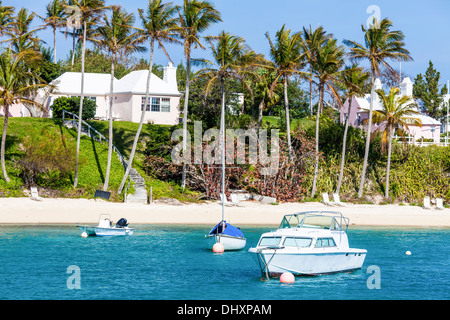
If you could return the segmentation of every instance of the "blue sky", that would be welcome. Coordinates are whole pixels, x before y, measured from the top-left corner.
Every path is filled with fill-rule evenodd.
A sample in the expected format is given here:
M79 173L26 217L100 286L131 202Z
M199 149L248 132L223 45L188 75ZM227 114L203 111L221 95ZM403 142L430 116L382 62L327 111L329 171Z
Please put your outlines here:
M323 0L319 1L289 0L210 0L222 14L223 22L216 24L207 33L213 36L223 30L239 35L245 38L249 46L268 57L268 43L264 33L268 32L273 36L284 23L289 28L296 31L301 30L303 26L314 26L323 25L326 30L334 35L338 40L349 39L363 42L361 25L366 23L372 12L367 13L367 8L371 5L379 6L381 18L388 17L393 21L394 29L399 29L403 31L406 37L406 47L410 51L414 61L402 64L402 71L412 76L412 81L417 73L424 73L430 59L441 74L441 81L446 83L450 78L450 1L446 0L369 0ZM42 15L49 0L3 0L3 5L11 5L17 8L25 7ZM131 0L127 1L111 0L106 0L106 4L120 4L129 11L136 13L138 8L144 8L149 1L143 0ZM60 35L57 40L58 59L64 59L71 47L71 42ZM172 59L176 64L184 59L182 47L171 46L168 51ZM53 44L51 31L43 31L38 35L51 46ZM156 62L160 64L167 64L167 59L159 50L156 57ZM208 58L208 51L196 51L194 56ZM181 4L182 0L171 0L175 4ZM397 69L399 64L395 61L394 65Z

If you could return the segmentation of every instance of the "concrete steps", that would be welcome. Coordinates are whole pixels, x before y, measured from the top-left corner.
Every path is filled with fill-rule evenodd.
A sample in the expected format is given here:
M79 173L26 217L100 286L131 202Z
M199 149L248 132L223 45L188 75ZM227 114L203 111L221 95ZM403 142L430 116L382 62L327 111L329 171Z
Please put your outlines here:
M133 181L134 185L135 192L132 194L127 194L126 197L126 203L130 203L147 204L148 202L148 195L146 187L144 178L133 168L130 171L130 179Z
M133 168L130 171L130 178L134 184L135 192L132 194L126 194L125 199L125 203L129 203L148 204L148 196L144 178ZM100 142L107 142L108 140L97 131L86 123L83 123L81 130L81 135L88 135ZM73 129L78 129L78 121L74 120L64 120L64 126ZM123 157L115 146L113 146L113 150L118 156L125 169L127 164L125 158Z

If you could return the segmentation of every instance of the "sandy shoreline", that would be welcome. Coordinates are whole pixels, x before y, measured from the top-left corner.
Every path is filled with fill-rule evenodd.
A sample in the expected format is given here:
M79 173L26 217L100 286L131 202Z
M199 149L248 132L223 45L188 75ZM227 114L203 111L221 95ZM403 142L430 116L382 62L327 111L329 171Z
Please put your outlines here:
M111 215L111 219L115 221L122 217L126 217L130 224L183 224L210 225L218 222L221 215L221 203L189 204L178 205L160 204L145 205L137 204L111 203L99 200L75 199L52 199L46 198L41 201L34 201L28 198L0 198L0 224L94 224L98 222L99 214L107 213ZM450 227L450 209L438 210L434 209L428 210L414 206L384 205L361 205L347 204L342 207L332 207L319 203L285 203L277 205L263 204L251 201L244 201L238 206L226 206L226 220L236 225L257 225L278 226L283 215L303 211L325 210L338 211L350 219L350 225L361 226L398 226L421 227Z

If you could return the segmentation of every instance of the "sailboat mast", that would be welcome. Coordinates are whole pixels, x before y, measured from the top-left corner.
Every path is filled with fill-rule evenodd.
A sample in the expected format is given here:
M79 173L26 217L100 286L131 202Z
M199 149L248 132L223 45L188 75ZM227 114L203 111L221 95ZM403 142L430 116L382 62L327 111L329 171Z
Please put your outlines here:
M223 222L224 218L225 197L225 90L224 79L222 78L222 97L221 118L221 147L222 153L221 151L222 159L222 220Z

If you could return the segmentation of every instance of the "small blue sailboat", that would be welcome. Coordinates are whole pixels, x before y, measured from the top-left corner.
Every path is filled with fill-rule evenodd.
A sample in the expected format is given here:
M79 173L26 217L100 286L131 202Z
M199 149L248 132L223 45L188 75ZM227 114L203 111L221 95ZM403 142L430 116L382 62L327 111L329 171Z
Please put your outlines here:
M243 232L239 228L227 223L224 219L211 229L209 233L206 237L209 243L209 247L212 248L215 243L220 243L224 246L224 250L240 250L244 248L246 244L246 239Z

